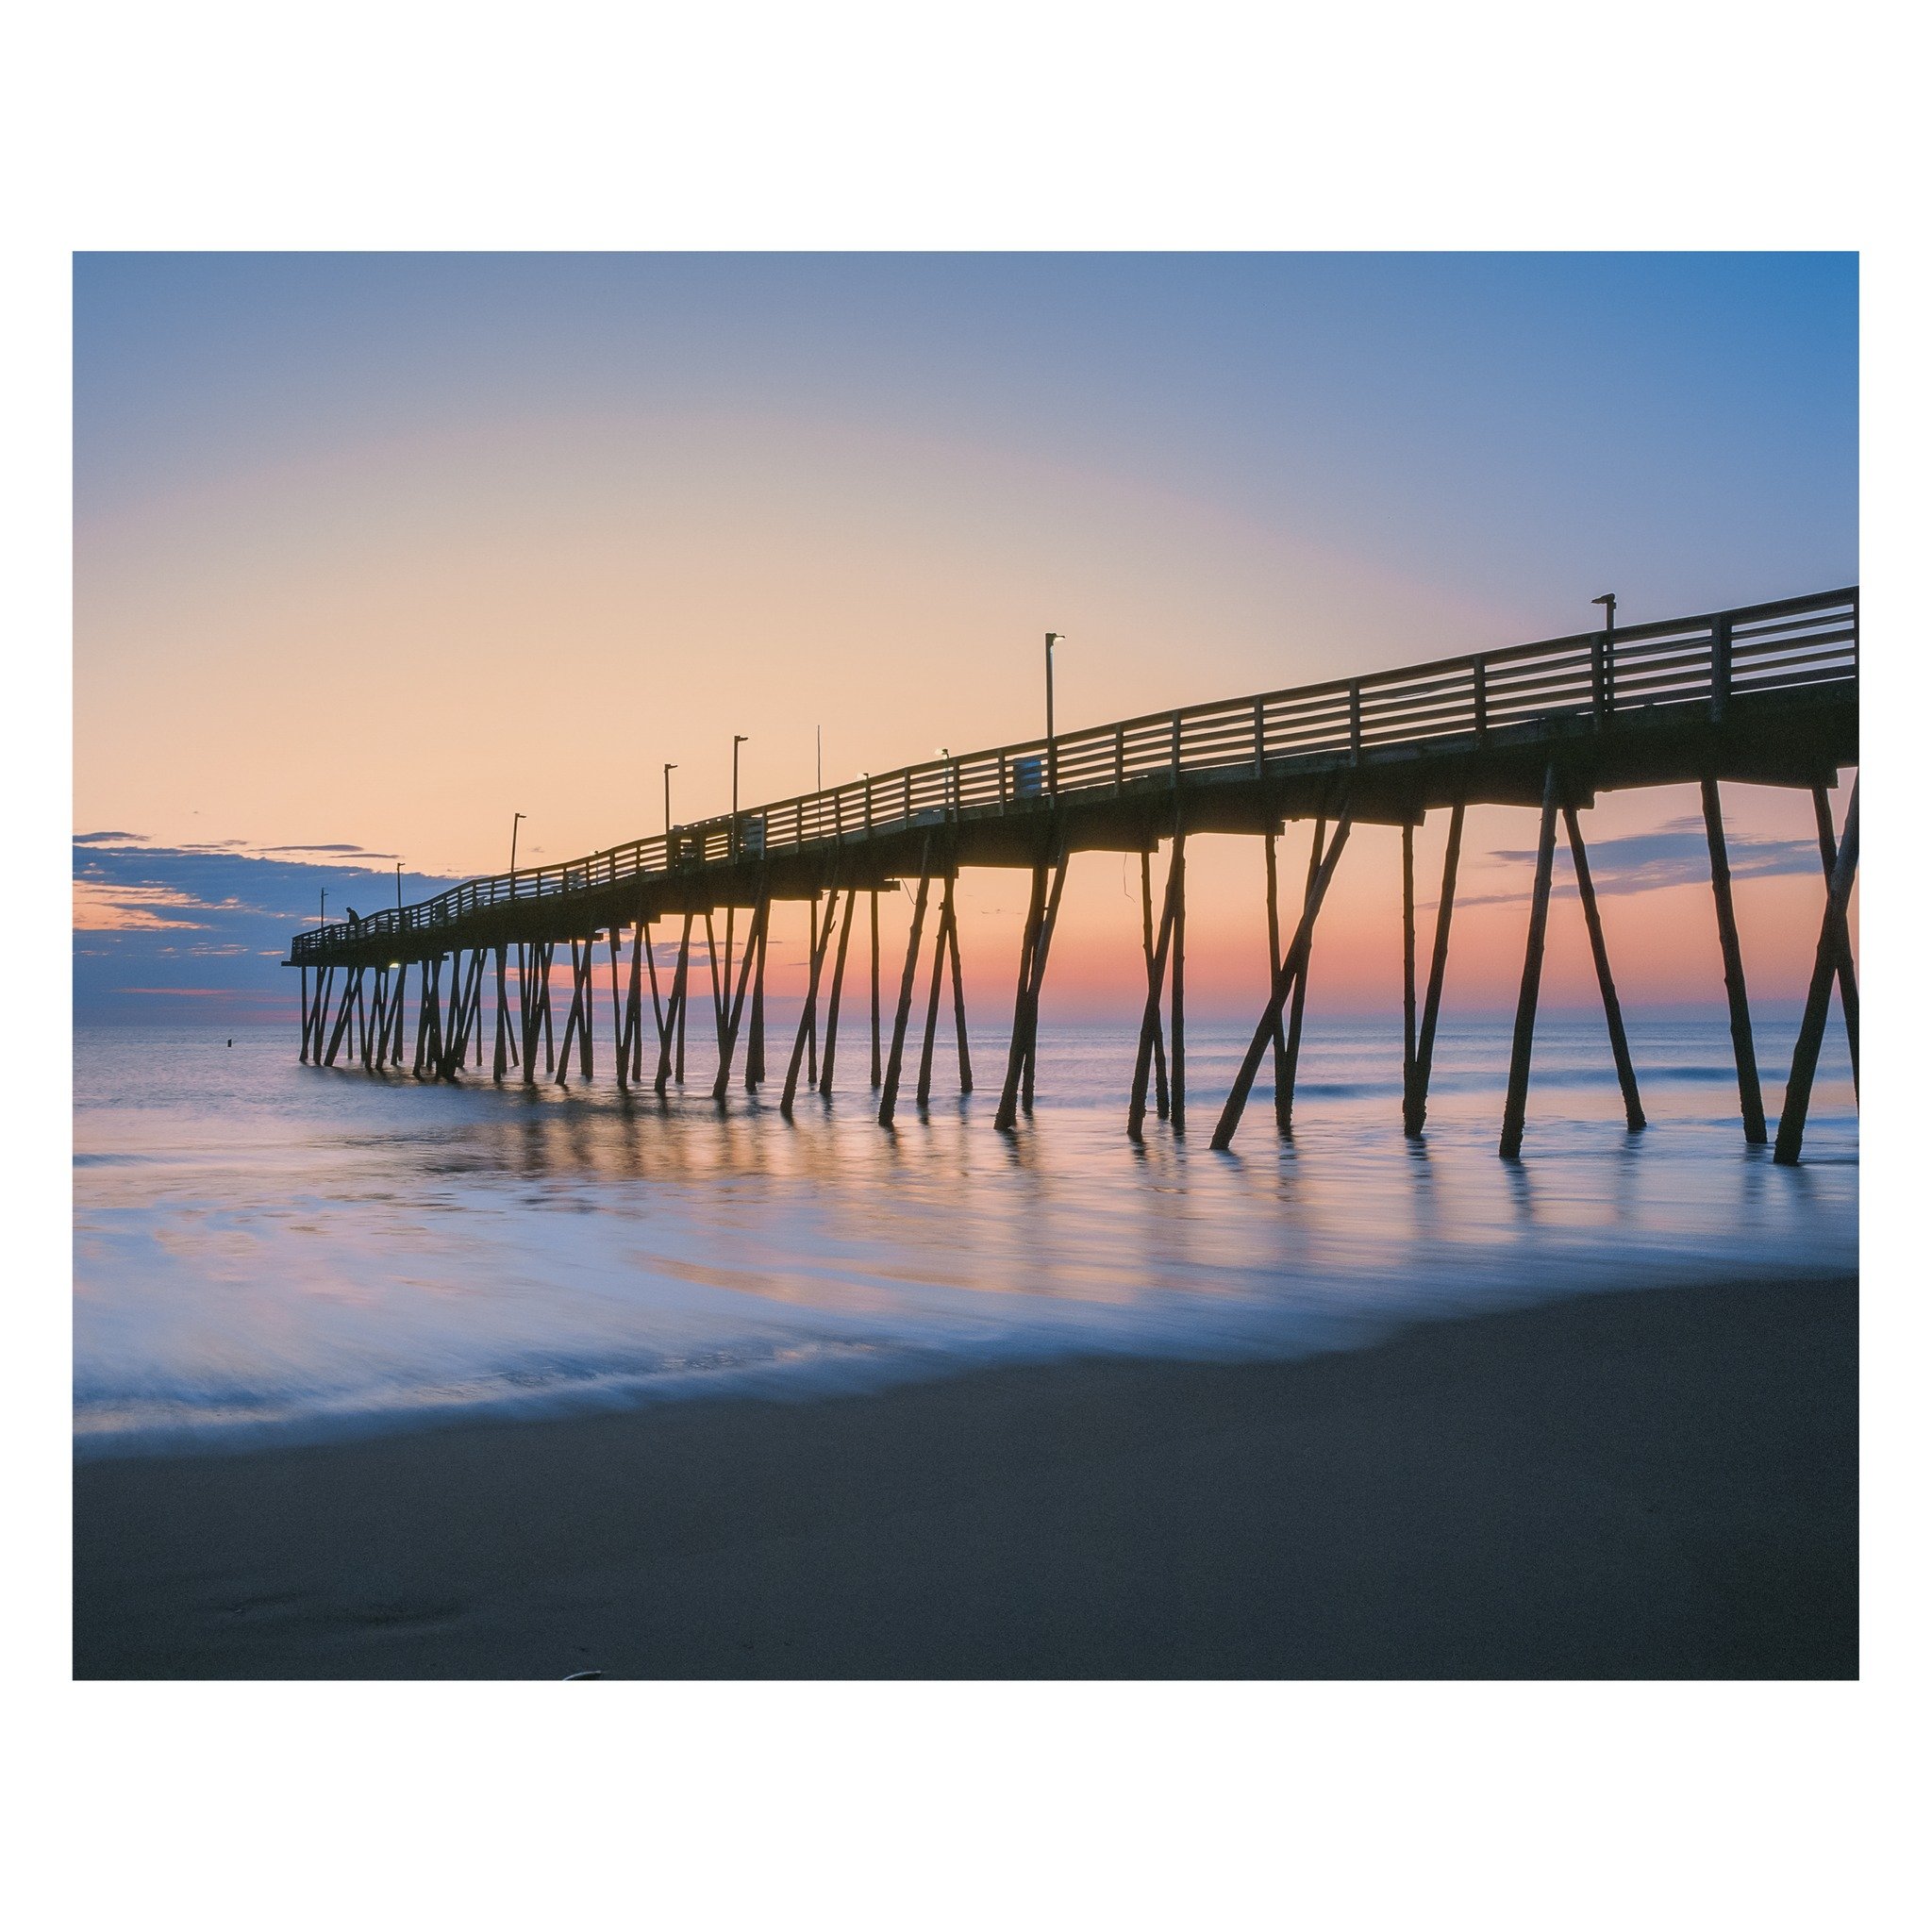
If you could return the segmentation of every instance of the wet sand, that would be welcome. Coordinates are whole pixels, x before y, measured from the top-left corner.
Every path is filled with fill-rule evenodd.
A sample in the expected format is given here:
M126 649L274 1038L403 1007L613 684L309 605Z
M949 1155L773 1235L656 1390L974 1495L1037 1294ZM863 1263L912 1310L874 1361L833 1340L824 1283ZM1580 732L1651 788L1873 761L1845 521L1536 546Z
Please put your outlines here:
M696 1401L564 1419L474 1424L317 1447L89 1462L75 1468L75 1674L82 1677L1847 1677L1857 1673L1857 1287L1840 1280L1630 1291L1410 1328L1370 1349L1295 1362L1222 1366L1110 1359L1007 1368L821 1402Z

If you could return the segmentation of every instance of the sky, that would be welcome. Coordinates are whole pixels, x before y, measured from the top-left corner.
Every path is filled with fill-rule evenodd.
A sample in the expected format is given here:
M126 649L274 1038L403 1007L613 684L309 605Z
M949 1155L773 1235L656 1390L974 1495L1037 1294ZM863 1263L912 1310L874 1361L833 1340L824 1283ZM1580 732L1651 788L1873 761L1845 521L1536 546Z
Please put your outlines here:
M827 782L1041 730L1040 636L1056 628L1060 727L1585 629L1605 589L1629 624L1857 581L1857 266L1852 256L82 256L75 265L76 996L80 1017L193 1017L199 1024L293 1012L278 957L316 903L390 904L399 858L409 896L507 863L512 812L524 811L519 858L558 859L660 829L665 760L679 821L727 809L735 732L747 804L811 788L820 728ZM1625 1001L1722 1006L1721 972L1694 792L1605 793L1587 820ZM1803 991L1823 897L1807 797L1741 787L1726 793L1752 991L1787 1000ZM1533 813L1472 812L1447 992L1451 1005L1505 1006L1520 973ZM1263 989L1259 856L1252 841L1199 839L1190 849L1189 993L1204 1011L1252 1012ZM1400 998L1398 835L1361 827L1336 878L1310 983L1352 1011ZM1137 1006L1139 888L1114 855L1076 860L1055 948L1049 1008L1107 1015ZM1024 893L1019 874L979 874L961 887L969 991L1008 999ZM1574 899L1553 918L1546 998L1581 1005L1593 984ZM773 959L802 979L803 935L779 929ZM1443 827L1420 835L1419 876L1433 877Z

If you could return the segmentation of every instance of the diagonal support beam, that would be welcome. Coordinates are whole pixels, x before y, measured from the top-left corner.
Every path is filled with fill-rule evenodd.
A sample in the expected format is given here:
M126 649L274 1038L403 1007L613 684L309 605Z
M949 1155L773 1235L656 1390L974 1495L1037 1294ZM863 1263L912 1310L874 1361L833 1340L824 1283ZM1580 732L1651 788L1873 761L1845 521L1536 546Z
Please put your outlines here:
M1747 1144L1763 1144L1768 1137L1753 1035L1752 1021L1736 922L1719 790L1715 780L1706 778L1700 786L1706 827L1743 1127Z
M1575 809L1565 803L1562 813L1606 1017L1607 1026L1625 1112L1627 1131L1643 1131L1646 1124L1612 973L1585 847Z
M1142 1139L1150 1068L1158 1050L1161 1029L1160 1002L1175 920L1178 876L1171 858L1158 938L1148 952L1148 982L1138 1043L1128 1118L1128 1139L1137 1142ZM1176 858L1186 833L1176 831Z
M1023 1093L1029 1108L1032 1101L1032 1074L1037 1041L1039 1003L1068 866L1065 831L1060 832L1049 886L1043 872L1036 871L1034 899L1029 908L1029 930L1023 942L1023 959L1007 1076L994 1124L998 1131L1012 1131ZM1046 886L1044 904L1035 915L1042 885Z
M878 1117L881 1125L892 1125L901 1074L907 1028L917 973L921 941L930 885L931 837L929 833L924 841L900 993L887 1062Z
M849 944L858 898L857 888L847 891L840 930L827 1011L824 1046L820 1068L819 1091L827 1097L832 1091L842 988Z
M1270 1000L1255 1031L1219 1120L1209 1146L1215 1151L1226 1151L1241 1122L1262 1059L1269 1049L1277 1022L1291 992L1304 976L1315 923L1352 826L1352 803L1345 798L1334 832L1307 891L1302 917L1288 953L1274 974Z
M659 1042L659 1056L654 1089L661 1096L674 1074L674 1062L680 1079L682 1066L683 1015L689 986L690 956L693 916L686 913Z
M1855 781L1842 837L1838 843L1807 997L1778 1124L1774 1161L1781 1165L1798 1164L1819 1056L1828 1017L1831 990L1840 961L1840 936L1848 931L1847 910L1858 858L1858 783Z
M725 1101L749 984L756 965L770 904L769 894L761 879L740 968L737 988L728 1009L711 1096L721 1105Z
M1288 1012L1281 1070L1275 1086L1274 1108L1277 1132L1286 1138L1292 1133L1292 1113L1305 1014L1310 947L1296 969ZM1304 894L1304 912L1315 892L1316 882L1327 850L1327 823L1325 815L1317 815L1313 828Z
M787 1119L791 1117L812 1028L824 960L832 933L833 923L829 912L822 929L814 923L808 937L808 977L806 998L789 1061L779 1110ZM833 888L833 896L836 901L836 883Z
M1838 951L1837 978L1851 1065L1855 1098L1858 1088L1858 991L1847 911L1840 911L1836 938ZM1838 843L1833 831L1828 791L1820 785L1812 791L1822 863L1828 885L1836 867Z
M1559 780L1554 760L1546 769L1536 865L1524 959L1515 1023L1499 1153L1505 1158L1519 1158L1524 1133L1531 1055L1547 925L1548 904L1554 866L1555 836Z
M1409 1084L1405 1094L1405 1133L1412 1138L1422 1135L1425 1124L1428 1089L1444 982L1465 808L1460 801L1452 808L1434 933L1430 969Z

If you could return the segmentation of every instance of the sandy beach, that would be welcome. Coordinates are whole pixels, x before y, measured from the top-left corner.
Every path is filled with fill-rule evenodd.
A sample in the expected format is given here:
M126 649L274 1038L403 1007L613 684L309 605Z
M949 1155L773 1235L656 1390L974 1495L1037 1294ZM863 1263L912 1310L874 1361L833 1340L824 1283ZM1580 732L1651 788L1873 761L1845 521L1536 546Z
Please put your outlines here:
M1636 1291L1410 1328L1370 1349L1293 1362L1223 1366L1113 1359L1001 1369L820 1402L699 1401L567 1419L466 1425L316 1447L87 1462L75 1469L75 1675L85 1678L682 1677L1846 1677L1857 1674L1857 1288L1852 1280Z

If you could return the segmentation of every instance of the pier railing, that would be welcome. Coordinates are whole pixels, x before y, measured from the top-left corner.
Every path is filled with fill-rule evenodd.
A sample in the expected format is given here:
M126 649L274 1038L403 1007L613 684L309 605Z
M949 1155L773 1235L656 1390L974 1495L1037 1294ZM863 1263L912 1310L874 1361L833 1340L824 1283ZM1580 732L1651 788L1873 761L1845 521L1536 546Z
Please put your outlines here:
M1634 713L1702 706L1720 724L1734 698L1853 682L1857 678L1857 591L1855 588L1690 618L1600 631L1164 712L908 767L708 820L557 864L469 880L425 901L295 936L291 954L295 962L341 944L423 934L516 903L608 890L628 880L1005 811L1040 809L1046 800L1092 800L1217 773L1263 774L1297 758L1361 756L1440 740L1484 740L1509 727L1584 718L1607 730Z

